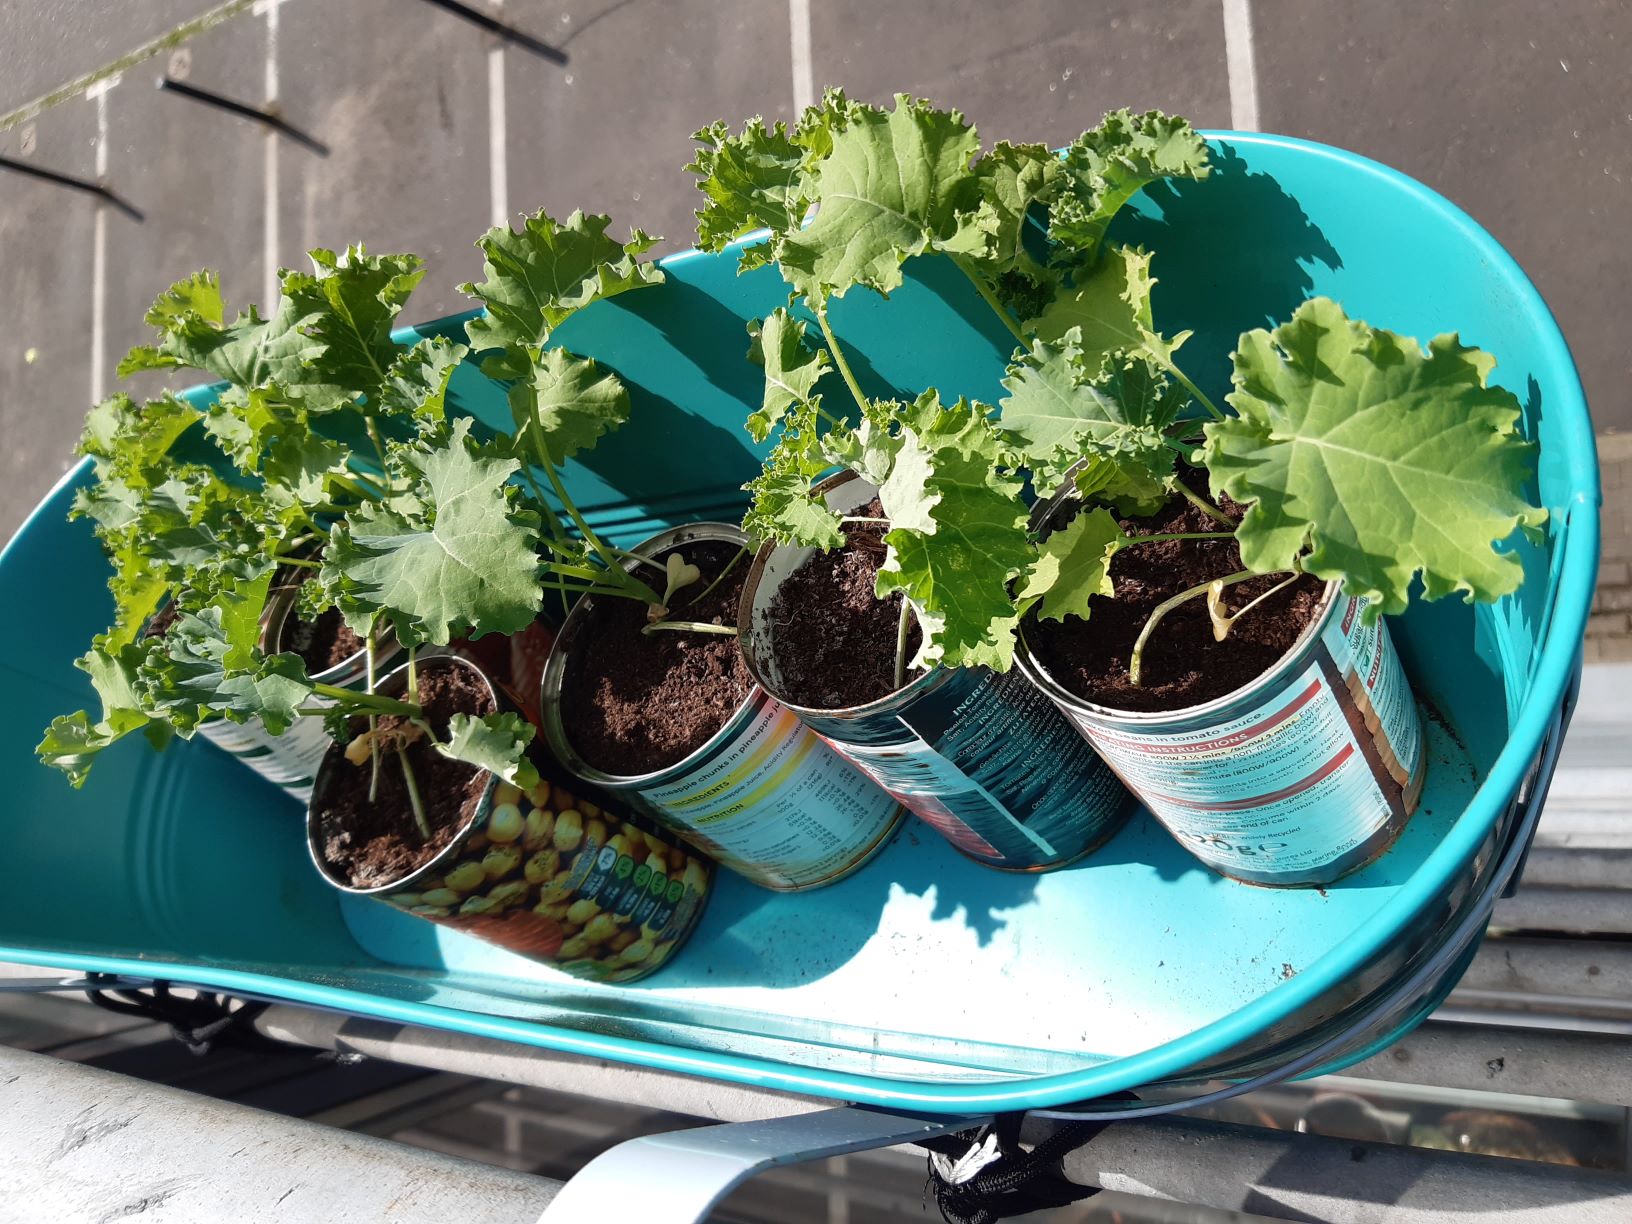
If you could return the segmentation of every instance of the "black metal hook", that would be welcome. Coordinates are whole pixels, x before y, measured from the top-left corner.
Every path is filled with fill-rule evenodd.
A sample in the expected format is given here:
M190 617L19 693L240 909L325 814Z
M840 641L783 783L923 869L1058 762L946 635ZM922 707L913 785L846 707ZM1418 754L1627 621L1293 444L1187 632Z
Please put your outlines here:
M0 155L0 169L8 169L40 180L95 196L109 204L133 220L140 222L145 220L145 214L105 185L91 180L83 179L29 164Z
M161 91L173 93L264 125L322 157L328 157L330 147L291 124L280 116L266 109L249 105L169 76L157 78L156 85Z
M456 0L424 0L432 5L472 23L507 42L517 45L555 64L564 65L569 62L567 53L476 8Z

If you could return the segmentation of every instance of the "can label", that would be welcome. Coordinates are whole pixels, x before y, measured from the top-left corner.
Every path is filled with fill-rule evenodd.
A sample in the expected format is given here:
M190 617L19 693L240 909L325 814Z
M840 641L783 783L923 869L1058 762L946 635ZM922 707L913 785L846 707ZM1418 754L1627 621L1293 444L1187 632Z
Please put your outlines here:
M304 806L310 798L314 780L325 755L333 743L320 718L297 718L281 736L272 736L257 717L241 723L219 718L199 724L197 731L200 736L237 759L282 789ZM307 704L331 704L325 699L314 697Z
M1362 598L1343 598L1316 641L1312 657L1284 683L1240 713L1185 731L1146 731L1125 723L1112 725L1084 712L1070 711L1087 736L1171 832L1204 862L1224 873L1263 883L1321 883L1365 862L1383 849L1414 809L1423 779L1423 747L1417 710L1384 623L1361 624Z
M670 959L689 932L712 885L711 866L668 833L635 816L568 790L558 781L546 781L528 793L500 785L439 874L422 878L382 897L396 908L456 929L586 980L621 983L647 975ZM503 804L513 804L524 816L497 823L492 813Z
M774 888L791 889L815 886L844 873L870 854L892 830L899 816L897 803L849 765L784 707L758 690L745 714L737 715L735 731L681 778L634 792L661 817L730 868L752 880Z
M860 726L845 725L843 738L829 738L842 753L963 852L995 866L1024 869L1066 862L1103 839L1128 811L1128 795L1118 780L1048 699L1016 671L1000 675L981 669L957 673L892 714L869 720L870 742L862 742Z

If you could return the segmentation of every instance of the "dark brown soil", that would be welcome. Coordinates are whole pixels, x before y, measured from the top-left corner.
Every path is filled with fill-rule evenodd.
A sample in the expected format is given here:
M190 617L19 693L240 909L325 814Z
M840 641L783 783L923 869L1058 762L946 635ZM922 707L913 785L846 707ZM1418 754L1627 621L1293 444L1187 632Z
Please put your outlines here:
M292 615L286 623L284 634L284 648L301 656L305 662L309 674L315 676L351 658L364 649L364 641L346 625L338 608L331 608L319 615L315 622L308 622Z
M754 686L734 635L678 631L641 632L648 622L647 606L632 599L599 598L577 635L563 679L562 716L568 739L585 762L608 774L627 777L648 774L684 759L715 735L747 697ZM699 601L697 597L742 550L738 545L724 541L692 543L654 556L660 563L674 550L701 570L701 578L677 593L669 618L735 627L737 607L749 564L741 558L723 581ZM642 577L662 587L658 573L643 566Z
M782 699L810 708L843 709L874 702L895 691L894 670L902 595L882 600L875 595L877 574L886 557L883 526L850 525L845 546L828 553L815 553L783 583L770 605L771 645L782 678ZM917 652L923 637L916 621L909 629L908 658ZM877 498L857 512L858 517L882 517L882 506Z
M1193 586L1243 569L1234 540L1215 541L1168 541L1125 548L1114 558L1110 572L1116 588L1116 598L1093 597L1088 620L1030 621L1025 634L1039 662L1068 690L1096 704L1131 711L1168 711L1212 701L1250 683L1284 655L1312 620L1325 586L1309 575L1265 601L1235 625L1224 643L1215 642L1204 596L1192 599L1166 615L1143 650L1141 685L1133 685L1127 673L1132 647L1152 610L1163 601ZM1184 499L1176 497L1158 515L1120 520L1127 533L1146 535L1224 530L1220 525ZM1285 575L1254 578L1225 589L1225 607L1233 612L1282 581ZM1185 476L1191 487L1206 496L1205 475L1192 471ZM1239 518L1242 508L1226 500L1221 508L1233 518Z
M293 652L302 658L309 674L315 676L345 661L364 649L364 641L346 625L338 608L332 608L320 614L315 621L303 620L292 610L284 624L281 642L276 644L279 650ZM279 571L274 586L274 592L300 586L315 578L315 570L286 567Z
M439 854L476 812L490 774L440 755L422 737L405 748L431 831L430 839L424 839L415 821L401 765L392 750L382 756L376 799L369 802L370 762L355 767L342 760L326 793L313 798L317 813L317 841L335 873L355 887L372 888L402 880ZM424 662L419 667L420 701L438 738L446 739L449 717L458 711L481 716L493 711L493 699L467 668ZM367 719L353 718L350 730L355 735L367 730ZM400 724L401 720L382 716L377 723L386 730Z

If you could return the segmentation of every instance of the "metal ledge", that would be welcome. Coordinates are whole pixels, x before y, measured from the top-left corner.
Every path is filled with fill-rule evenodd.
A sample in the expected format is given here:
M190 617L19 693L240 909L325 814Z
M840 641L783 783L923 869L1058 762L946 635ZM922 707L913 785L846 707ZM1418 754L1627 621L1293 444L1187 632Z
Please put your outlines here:
M339 1219L400 1224L411 1221L507 1224L537 1219L561 1189L559 1183L221 1101L44 1056L0 1047L0 1202L63 1220L111 1220L160 1210L165 1220L260 1221Z
M1524 1161L1348 1141L1196 1120L1171 1118L1117 1123L1063 1160L1065 1173L1080 1184L1172 1201L1312 1224L1575 1224L1623 1224L1632 1217L1632 1180L1620 1176ZM1033 1142L1047 1132L1028 1128L1025 1138Z

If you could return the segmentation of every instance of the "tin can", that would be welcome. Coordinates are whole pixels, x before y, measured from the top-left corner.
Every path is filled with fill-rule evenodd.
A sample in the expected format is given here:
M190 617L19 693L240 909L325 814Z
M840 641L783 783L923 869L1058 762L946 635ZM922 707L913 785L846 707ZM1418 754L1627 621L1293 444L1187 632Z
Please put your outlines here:
M449 845L429 863L402 880L374 888L354 888L330 868L320 848L318 808L338 769L356 768L345 761L342 746L332 742L317 775L307 819L308 848L314 863L327 881L343 892L374 898L398 910L461 931L581 979L617 983L643 978L665 965L693 931L712 888L712 864L670 834L603 793L570 779L535 741L527 753L543 781L525 794L490 774L479 807ZM481 669L463 657L441 656L418 661L420 675L435 667L461 667L479 677L500 711L513 707ZM398 696L407 686L404 666L377 684L377 692Z
M892 694L862 706L831 710L784 703L836 750L969 857L1002 870L1039 871L1066 865L1099 847L1121 827L1134 807L1124 787L1057 709L1017 672L995 673L987 668L939 668L922 675ZM770 543L759 549L747 580L739 613L739 636L749 669L763 688L775 695L781 687L769 623L770 608L779 588L815 551ZM877 488L853 473L843 471L815 486L831 509L852 514L877 496Z
M1384 620L1364 624L1365 599L1344 596L1334 582L1328 583L1314 619L1281 660L1251 683L1210 702L1178 710L1151 713L1119 711L1087 701L1063 687L1030 649L1023 622L1017 656L1021 671L1064 712L1164 826L1202 862L1221 874L1253 884L1296 887L1329 884L1378 857L1394 842L1419 803L1427 764L1419 713ZM1034 521L1045 525L1066 505L1069 489L1041 507Z
M655 772L633 776L610 775L585 762L573 748L562 717L561 691L575 640L586 630L595 600L585 596L569 612L546 664L540 690L543 734L551 749L574 774L628 800L730 869L765 888L781 891L804 890L835 882L859 868L885 845L903 816L898 803L850 765L757 684L711 739L679 762ZM747 548L749 539L739 529L725 524L699 523L663 531L632 550L648 557L694 541L721 541Z
M303 806L308 802L316 773L332 741L318 720L299 718L281 735L273 735L257 717L241 722L215 717L198 725L195 734L248 766ZM268 654L286 649L285 637L298 597L297 591L283 591L269 602L262 621L261 648ZM360 651L312 678L318 682L360 690L367 681L366 651ZM399 654L395 639L387 638L376 646L376 668L389 663ZM307 703L313 705L331 704L327 699L313 695Z

